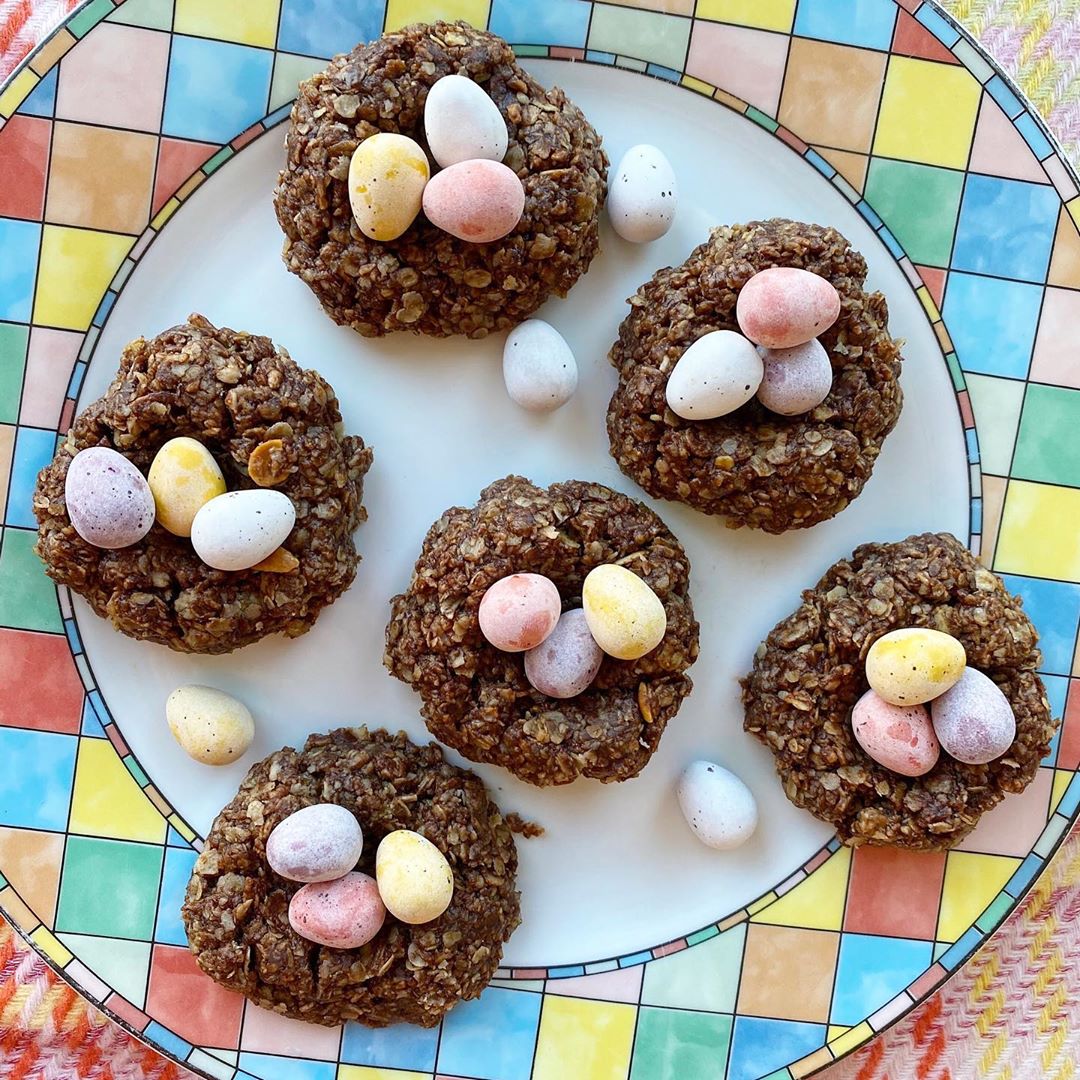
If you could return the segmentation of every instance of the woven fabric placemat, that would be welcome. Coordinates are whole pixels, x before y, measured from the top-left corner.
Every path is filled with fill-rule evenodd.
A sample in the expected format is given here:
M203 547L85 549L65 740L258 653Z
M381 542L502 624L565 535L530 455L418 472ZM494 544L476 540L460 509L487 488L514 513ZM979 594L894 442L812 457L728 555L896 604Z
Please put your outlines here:
M985 946L940 991L864 1049L820 1074L823 1080L1069 1080L1080 1075L1080 831L1076 829L1023 904ZM158 1055L119 1028L62 982L7 924L0 920L0 1080L186 1080L193 1075ZM943 0L943 6L962 22L1012 76L1047 121L1074 165L1080 164L1080 0ZM4 79L80 0L0 0L0 80Z

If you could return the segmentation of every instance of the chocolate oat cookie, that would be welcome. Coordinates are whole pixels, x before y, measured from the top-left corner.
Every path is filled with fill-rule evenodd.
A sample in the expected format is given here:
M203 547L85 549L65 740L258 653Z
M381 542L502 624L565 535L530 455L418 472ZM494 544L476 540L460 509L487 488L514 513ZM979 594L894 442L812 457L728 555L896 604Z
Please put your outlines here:
M431 1027L458 1001L478 997L497 969L504 944L520 921L516 849L510 830L477 775L446 763L438 745L415 746L403 735L357 728L310 736L301 752L286 747L252 766L233 800L219 813L193 870L182 911L190 947L203 971L225 987L243 994L259 1006L302 1020L332 1026L351 1020L375 1027L404 1022ZM290 926L287 907L301 884L276 876L265 859L265 843L274 826L298 809L320 802L332 802L351 810L363 828L364 848L357 869L374 877L375 850L385 834L403 828L421 833L445 854L455 878L451 906L437 919L421 925L407 925L389 916L375 937L359 949L330 949L300 937Z
M598 134L558 87L547 91L517 65L513 51L503 39L461 23L440 22L397 30L332 60L328 68L301 84L287 136L288 159L275 195L276 214L286 237L283 257L288 268L310 286L331 318L369 337L404 329L435 336L460 334L475 338L512 327L532 314L551 294L565 295L598 252L598 217L605 197L607 162ZM347 187L350 159L359 142L378 131L405 134L424 146L423 112L428 90L441 76L464 74L485 88L506 119L510 143L504 161L519 177L525 188L525 211L513 233L498 241L479 245L456 239L420 216L397 240L379 242L365 237L353 220Z
M1020 792L1032 781L1056 728L1037 669L1040 661L1036 632L1018 599L952 535L926 533L893 544L866 544L828 570L795 612L777 625L758 649L751 674L742 683L746 730L759 738L775 755L777 770L789 800L834 826L844 843L889 845L922 850L946 849L960 841L1005 794ZM850 721L852 707L868 688L863 665L870 645L888 631L907 626L936 628L957 638L966 650L968 664L991 678L1007 696L1016 718L1016 738L1007 754L984 765L966 765L943 753L933 770L919 777L904 777L875 763L857 744Z
M267 338L214 326L200 314L148 341L140 337L125 347L118 372L104 395L78 415L54 459L39 475L33 505L39 528L36 550L52 578L83 596L97 613L130 637L159 643L181 652L225 653L279 631L293 638L309 630L323 608L334 601L351 583L359 560L351 534L367 516L361 502L363 481L373 456L360 437L344 435L334 391L318 373L304 369ZM112 551L93 546L75 532L65 508L65 478L75 454L88 447L105 446L120 452L145 474L161 444L177 436L194 436L214 455L230 489L272 487L288 495L296 510L296 523L285 545L296 565L284 572L214 570L199 559L188 539L174 536L157 524L136 544Z
M385 663L393 675L417 689L423 701L422 713L431 733L472 760L500 764L527 782L542 786L567 783L581 775L609 782L633 778L653 756L665 727L693 686L685 673L698 655L698 631L689 594L689 561L681 546L657 515L639 502L599 484L571 480L543 489L512 475L485 488L475 508L451 508L432 526L423 544L408 590L392 600ZM592 685L573 699L553 700L533 688L526 679L522 654L501 652L485 641L478 623L479 602L490 585L510 573L529 572L546 575L558 588L565 608L580 605L582 581L592 568L612 561L629 566L651 586L666 608L667 631L659 647L636 661L620 661L606 656Z
M887 304L882 294L864 292L866 262L835 229L778 219L716 229L680 266L661 269L630 298L631 310L609 355L620 381L609 405L607 421L611 453L625 473L655 497L679 500L707 513L722 515L730 527L748 526L772 533L811 526L838 514L863 490L885 438L900 417L900 345L889 336ZM831 393L808 414L781 417L753 400L725 416L709 420L684 420L668 409L664 395L669 374L690 343L715 330L738 330L735 309L739 290L756 272L775 266L798 267L823 276L834 285L842 298L839 319L819 338L830 356L834 373Z

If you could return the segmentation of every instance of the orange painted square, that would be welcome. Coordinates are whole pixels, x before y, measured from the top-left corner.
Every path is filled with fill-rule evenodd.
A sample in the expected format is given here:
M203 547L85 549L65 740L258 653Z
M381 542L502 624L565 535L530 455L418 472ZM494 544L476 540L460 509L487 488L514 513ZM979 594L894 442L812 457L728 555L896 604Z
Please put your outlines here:
M193 956L186 948L156 945L152 954L147 1001L147 1012L156 1020L191 1042L225 1048L236 1048L239 1038L244 1000L242 996L220 987L199 969Z
M22 630L0 629L0 726L73 734L79 732L85 692L64 636Z
M25 219L41 219L44 207L51 121L38 117L17 115L10 118L0 131L0 157L4 162L5 179L0 186L0 216Z
M218 147L205 143L161 137L154 186L152 213L155 217L158 212L188 178L197 169L217 151Z
M828 1021L840 937L839 933L751 923L747 931L738 1002L738 1012L770 1018L819 1023Z
M939 310L943 304L943 300L947 271L939 268L917 265L916 270L926 286Z
M1061 769L1075 770L1080 768L1080 679L1071 679L1069 686L1060 739L1057 767Z
M57 122L55 128L45 217L49 222L131 234L140 233L148 224L157 146L157 138L151 135Z
M844 925L844 931L875 935L932 940L935 934L940 894L946 859L945 853L924 853L878 847L864 846L856 849L853 855Z

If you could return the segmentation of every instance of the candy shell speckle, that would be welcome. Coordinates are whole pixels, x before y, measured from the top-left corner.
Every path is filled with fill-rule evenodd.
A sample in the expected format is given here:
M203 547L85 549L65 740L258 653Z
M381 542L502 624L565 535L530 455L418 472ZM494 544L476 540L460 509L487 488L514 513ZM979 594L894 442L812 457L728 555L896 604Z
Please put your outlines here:
M443 853L425 837L410 830L397 830L385 835L376 852L376 876L380 894L388 911L402 922L415 925L429 922L439 917L450 905L454 888L453 874Z
M430 175L430 168L424 150L412 139L398 133L378 132L366 138L358 145L351 158L348 176L348 188L351 210L360 230L371 239L384 242L399 238L409 227L421 209L423 194Z
M640 144L632 147L621 158L608 185L607 211L613 228L623 239L636 243L650 242L666 234L672 227L677 209L679 193L674 171L665 155L654 145Z
M474 243L494 242L508 235L517 225L524 211L525 193L521 181L511 169L499 162L483 159L474 159L449 166L435 175L423 191L423 211L432 224L461 240Z
M949 634L930 628L911 627L898 629L884 635L871 646L866 657L866 677L871 687L886 701L896 705L911 705L924 703L942 694L960 679L966 663L966 655L963 645Z
M170 729L178 744L195 760L207 765L224 765L236 760L247 750L254 738L255 728L253 716L243 703L219 689L200 685L189 685L176 688L166 700L166 718Z
M875 762L898 774L911 777L924 775L932 769L938 761L941 749L927 710L922 704L903 706L893 704L883 699L873 690L868 690L852 709L852 725L854 734L860 746Z
M508 394L515 403L529 411L544 412L558 409L572 397L578 385L578 368L573 352L561 334L551 325L541 319L528 319L511 331L506 340L503 352L503 375Z
M677 798L684 817L699 840L710 847L723 850L736 848L747 841L754 833L758 819L756 802L748 787L732 772L713 762L699 760L691 764L682 774L677 784Z
M823 333L836 321L840 310L840 297L835 287L823 277L799 268L789 267L773 267L761 271L750 278L738 293L736 315L741 330L752 341L767 348L784 349L802 344Z
M496 648L508 652L524 652L541 644L555 628L561 612L561 599L557 588L551 580L541 575L530 573L507 575L488 588L481 600L478 611L479 626L486 640Z
M65 482L65 502L69 518L74 529L84 540L98 548L119 549L135 544L148 533L154 522L154 498L146 480L136 467L123 455L108 447L89 447L76 454L69 465Z
M220 467L204 445L191 437L178 437L165 442L155 455L148 472L148 482L155 499L157 520L168 532L181 537L190 537L193 519L200 508L213 498L224 493L226 486Z
M221 494L199 508L192 523L191 542L200 559L212 568L228 571L244 570L254 566L272 554L287 539L295 523L295 510L291 500L282 492L270 489L248 489Z
M588 626L596 642L604 652L619 659L632 660L648 654L660 644L666 631L666 612L662 603L649 584L623 565L605 564L596 567L587 574L582 587L582 604Z
M569 699L581 694L595 679L603 660L604 653L593 637L582 609L573 609L563 613L549 636L538 646L526 653L524 661L526 675L531 685L543 694L556 699Z
M303 938L331 948L347 949L358 948L372 940L383 926L386 911L375 880L361 872L350 872L337 880L307 884L295 893L289 905L288 917L292 929Z
M757 392L758 400L771 411L780 415L789 416L806 413L822 403L831 391L833 372L828 353L816 338L802 344L786 349L768 349L763 353L764 374Z
M984 764L999 758L1008 751L1016 737L1015 715L1008 699L996 683L982 672L968 666L954 685L931 703L931 713L935 732L946 752L958 761L969 764Z
M506 123L500 111L484 89L470 78L455 73L438 79L429 91L425 102L424 125L428 146L437 163L444 168L470 159L488 159L501 162L507 151L508 135Z
M320 803L301 808L280 821L270 834L266 843L266 858L274 872L287 879L306 883L328 881L341 877L353 869L361 856L363 844L362 830L355 816L347 808L331 803Z
M667 404L676 415L688 420L706 420L729 414L749 401L759 389L763 373L762 360L753 344L743 336L732 331L720 330L707 333L693 342L684 352L670 373L665 391Z

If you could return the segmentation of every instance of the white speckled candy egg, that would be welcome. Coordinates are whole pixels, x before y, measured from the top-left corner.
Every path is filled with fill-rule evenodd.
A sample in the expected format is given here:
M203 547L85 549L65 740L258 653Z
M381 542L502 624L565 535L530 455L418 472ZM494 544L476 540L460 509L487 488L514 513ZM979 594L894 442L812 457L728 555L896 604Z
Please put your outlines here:
M828 354L817 338L787 349L766 349L763 356L764 374L757 392L758 399L766 408L780 415L789 416L807 413L825 400L832 388L833 370Z
M985 764L1000 757L1008 751L1016 737L1015 715L1007 697L993 680L980 671L967 666L957 683L931 702L931 710L934 729L942 746L951 757L968 764Z
M453 895L454 881L449 863L441 851L421 834L408 830L398 830L385 835L376 852L376 876L381 897L387 909L400 921L410 924L427 923L439 917L449 906Z
M521 573L509 575L497 581L488 588L481 600L478 611L479 626L486 640L496 648L508 652L522 652L536 647L550 635L558 622L561 611L561 599L557 588L551 580L541 574Z
M424 126L428 146L436 162L443 168L468 160L485 159L501 162L508 149L508 133L506 123L498 108L482 87L468 77L452 74L438 79L427 94L424 112Z
M866 656L866 676L871 687L886 701L896 705L911 705L924 703L942 694L960 679L966 663L966 655L963 645L951 635L929 628L901 628L886 634L873 643Z
M242 702L218 689L200 685L180 686L170 694L166 702L166 718L171 731L178 744L195 760L207 765L224 765L236 760L248 749L254 738L255 726L252 714Z
M623 565L605 564L596 567L586 576L582 588L582 604L588 627L597 643L604 652L618 659L631 660L644 656L660 644L666 631L666 612L661 601L649 584Z
M69 465L65 482L65 500L68 516L75 531L87 542L99 548L116 549L127 547L139 541L149 532L154 520L154 498L146 480L137 468L123 455L108 447L89 447L76 454Z
M435 175L423 191L423 211L432 224L461 240L474 243L494 242L510 234L520 221L524 209L525 190L518 176L507 166L493 160L475 159L449 166Z
M191 536L192 545L202 561L216 570L234 571L250 568L265 559L286 540L295 522L295 510L291 500L282 492L270 489L251 489L224 493L207 502L196 514L192 523Z
M358 226L365 235L376 241L389 241L401 236L410 226L421 209L423 194L430 175L429 164L422 148L412 139L396 133L379 132L367 138L357 146L350 161L348 187L351 208Z
M691 764L682 774L677 784L677 798L684 817L699 840L710 847L718 849L733 849L746 842L756 830L758 814L754 796L740 778L722 766L708 761L700 760Z
M640 243L652 241L665 235L672 227L678 203L678 188L674 172L666 156L654 145L640 144L632 147L623 155L608 186L607 209L613 227L619 236L631 242Z
M763 270L751 277L739 292L736 308L737 319L741 330L752 341L767 348L784 349L804 343L826 331L837 319L840 309L840 297L834 286L824 278L803 269L791 267L774 267Z
M899 706L886 701L873 690L868 690L853 707L851 720L854 734L860 746L875 762L898 774L912 777L924 775L934 767L938 760L941 748L930 719L930 715L923 705Z
M333 881L306 884L290 900L288 915L291 928L303 938L331 948L348 949L359 948L372 940L383 926L386 912L376 881L368 875L358 872L351 872Z
M567 402L575 392L578 382L578 371L574 354L561 334L547 322L535 318L524 321L509 333L503 349L503 375L508 394L515 403L530 411L543 412L555 410Z
M751 342L741 335L731 331L721 330L707 333L693 342L684 352L669 375L666 390L667 404L676 415L688 420L707 420L731 413L751 399L759 388L763 373L762 359Z
M167 441L158 451L151 464L148 474L148 482L155 499L157 520L168 532L181 537L190 537L193 518L200 508L213 498L225 492L226 486L220 467L205 446L193 438L179 437Z
M330 881L343 876L355 867L362 853L363 843L362 830L355 816L345 807L332 803L318 803L297 810L279 822L269 835L266 845L266 858L274 872L287 879L306 883Z
M538 646L526 652L524 662L526 675L531 685L543 694L556 699L568 699L579 695L594 681L605 655L593 637L582 609L573 609L563 613L549 636Z

